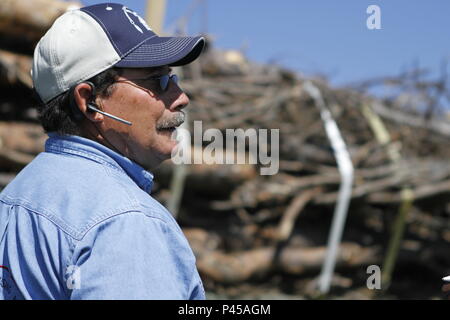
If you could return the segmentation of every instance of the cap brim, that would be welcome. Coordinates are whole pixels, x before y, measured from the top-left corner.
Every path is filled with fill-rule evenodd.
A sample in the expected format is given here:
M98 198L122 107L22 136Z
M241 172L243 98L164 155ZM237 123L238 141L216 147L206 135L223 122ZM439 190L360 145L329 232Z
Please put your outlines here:
M174 66L180 66L188 64L192 62L199 57L205 45L205 39L200 36L196 37L153 37L144 42L122 58L115 66L123 68L138 68L155 67L167 65Z

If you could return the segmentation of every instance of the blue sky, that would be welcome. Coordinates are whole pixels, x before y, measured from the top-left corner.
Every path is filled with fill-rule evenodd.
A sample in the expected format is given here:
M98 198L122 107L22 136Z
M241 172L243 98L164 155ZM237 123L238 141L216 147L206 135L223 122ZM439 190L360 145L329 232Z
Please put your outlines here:
M204 8L201 4L190 18L187 33L196 34L206 29L202 12L207 11L207 31L216 37L215 45L220 48L245 48L246 55L254 61L276 63L307 74L321 73L327 75L332 83L340 85L378 76L395 75L415 64L436 71L444 59L450 60L450 1L446 0L313 0L282 0L276 1L258 0L208 0ZM165 30L171 29L179 18L184 15L195 0L168 0L165 24ZM369 16L366 12L368 5L378 5L381 10L381 30L369 30L366 25L366 21ZM144 16L146 0L126 0L121 2ZM93 0L80 0L86 5L104 2Z

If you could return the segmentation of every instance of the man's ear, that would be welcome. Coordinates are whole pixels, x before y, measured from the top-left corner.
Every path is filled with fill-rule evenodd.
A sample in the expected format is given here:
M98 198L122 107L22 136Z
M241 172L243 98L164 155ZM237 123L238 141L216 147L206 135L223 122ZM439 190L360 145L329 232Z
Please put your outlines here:
M103 115L97 112L93 112L87 108L89 103L94 104L93 100L94 90L90 84L84 82L75 86L73 90L73 97L75 105L84 116L91 121L96 122L100 122L104 120Z

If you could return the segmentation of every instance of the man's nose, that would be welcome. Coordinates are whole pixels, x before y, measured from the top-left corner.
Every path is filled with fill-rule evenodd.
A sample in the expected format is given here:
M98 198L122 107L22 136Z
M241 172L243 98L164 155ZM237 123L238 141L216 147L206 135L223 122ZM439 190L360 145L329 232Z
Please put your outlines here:
M185 92L178 86L178 84L171 82L168 89L169 90L168 95L170 100L169 109L169 110L174 111L178 111L184 109L188 105L190 100L189 99Z

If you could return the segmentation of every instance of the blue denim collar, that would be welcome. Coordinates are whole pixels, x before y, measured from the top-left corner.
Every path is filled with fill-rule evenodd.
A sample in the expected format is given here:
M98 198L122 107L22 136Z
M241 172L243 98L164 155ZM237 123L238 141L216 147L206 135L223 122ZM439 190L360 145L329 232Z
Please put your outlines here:
M66 135L62 136L55 133L48 133L49 137L45 144L45 151L54 153L65 154L81 157L103 164L125 173L142 189L149 194L153 184L153 175L134 162L120 154L106 147L99 143L89 139L78 136L70 135Z

